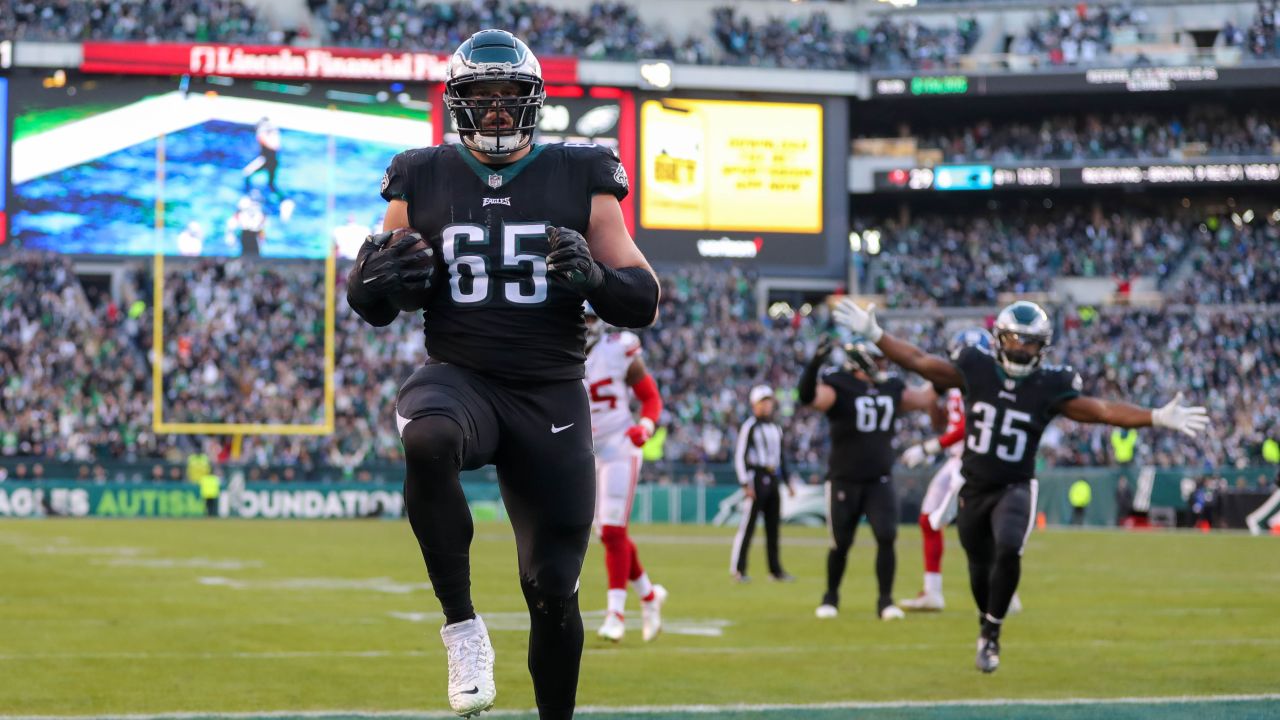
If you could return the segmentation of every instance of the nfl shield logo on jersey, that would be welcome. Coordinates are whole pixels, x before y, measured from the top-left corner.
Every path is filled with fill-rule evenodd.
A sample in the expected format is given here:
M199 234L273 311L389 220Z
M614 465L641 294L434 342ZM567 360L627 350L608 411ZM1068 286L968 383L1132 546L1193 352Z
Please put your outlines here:
M496 189L500 187L503 183L503 179L501 175L497 174L490 174L488 177L488 184L491 188Z

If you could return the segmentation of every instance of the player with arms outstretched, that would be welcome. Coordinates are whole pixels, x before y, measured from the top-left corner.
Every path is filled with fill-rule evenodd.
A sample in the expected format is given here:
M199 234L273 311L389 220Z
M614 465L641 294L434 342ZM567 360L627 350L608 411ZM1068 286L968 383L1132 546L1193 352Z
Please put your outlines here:
M946 425L943 435L909 447L902 455L903 465L914 468L946 449L948 457L932 478L927 488L919 516L924 562L923 589L916 597L900 601L899 606L908 611L942 611L946 605L943 594L941 565L944 548L944 529L954 519L959 491L964 481L960 471L965 431L965 410L963 394L955 387L944 392ZM989 332L979 327L956 333L948 347L950 355L957 354L962 347L971 346L990 352L994 344ZM1010 612L1017 612L1021 605L1015 593Z
M446 622L440 631L448 656L448 698L454 712L468 718L494 705L493 650L486 627L471 603L469 555L474 526L458 473L493 463L515 535L520 582L530 615L528 663L540 719L561 719L573 716L583 641L577 585L590 537L595 505L595 471L589 403L584 385L585 343L584 300L589 301L603 320L620 327L645 327L655 320L660 292L655 275L627 231L619 202L628 192L627 175L611 151L594 145L542 145L531 142L545 95L539 62L524 43L503 30L482 30L465 41L449 60L444 101L459 130L461 143L406 151L393 158L380 191L389 204L381 232L362 246L347 282L348 302L370 325L385 326L395 319L407 294L422 298L427 362L400 387L395 410L406 457L405 506Z
M596 522L605 551L605 560L608 582L606 615L597 635L618 643L625 634L624 616L628 579L641 601L642 619L642 640L653 641L661 631L661 608L667 596L666 588L652 583L640 562L634 542L628 536L627 529L642 460L641 448L652 435L662 410L662 401L656 383L645 367L639 338L632 332L606 332L605 325L588 304L586 309L587 337L586 385L591 405L592 432L596 456ZM632 418L627 395L628 387L641 405L639 421Z
M1070 367L1042 365L1042 358L1052 339L1052 325L1046 312L1032 302L1018 301L1000 311L993 330L995 345L992 353L973 346L962 347L950 360L927 353L914 345L882 331L875 319L873 306L865 310L850 298L843 298L832 312L837 323L874 341L892 362L931 381L937 389L960 388L966 397L966 435L957 523L961 542L968 556L971 588L980 614L981 627L975 663L983 673L998 669L1000 631L1021 576L1021 556L1033 526L1037 494L1034 465L1040 437L1047 425L1059 414L1081 423L1100 423L1121 427L1159 427L1177 430L1193 438L1209 425L1205 408L1182 406L1180 394L1162 408L1152 409L1083 395L1081 377Z

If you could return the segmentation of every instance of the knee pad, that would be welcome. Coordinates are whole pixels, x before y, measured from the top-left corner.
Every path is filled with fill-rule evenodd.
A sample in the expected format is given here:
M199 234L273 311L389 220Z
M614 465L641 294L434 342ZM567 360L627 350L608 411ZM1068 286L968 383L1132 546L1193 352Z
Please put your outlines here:
M546 592L532 581L521 577L521 588L531 613L558 623L566 623L579 613L578 604L578 592L576 584L570 593L562 594L551 592Z
M462 458L464 435L458 423L449 417L438 415L431 415L410 421L401 433L407 461L412 464L438 465L442 463L460 467Z
M601 527L601 540L608 551L621 551L626 549L628 544L628 538L626 528L617 526L610 526L606 525Z

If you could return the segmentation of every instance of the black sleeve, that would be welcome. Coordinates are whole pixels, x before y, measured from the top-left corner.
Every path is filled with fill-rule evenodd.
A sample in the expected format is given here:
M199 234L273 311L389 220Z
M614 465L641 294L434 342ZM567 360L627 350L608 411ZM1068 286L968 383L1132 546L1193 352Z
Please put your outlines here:
M611 150L603 146L593 146L588 148L588 183L590 195L609 194L621 200L629 194L629 179L625 168Z
M830 370L822 375L822 381L833 389L836 395L835 400L825 413L830 418L840 415L843 411L843 401L847 388L844 387L838 370Z
M410 169L411 155L418 151L406 151L398 154L394 157L384 174L381 184L380 194L383 199L389 202L396 199L409 201L412 187L410 176Z
M1055 370L1053 375L1052 396L1048 406L1048 413L1051 418L1059 414L1061 404L1082 394L1082 377L1071 367L1067 366Z
M809 405L815 400L816 394L818 375L826 359L820 359L816 354L805 366L798 385L798 398L803 405Z
M655 321L658 307L659 287L653 274L645 267L632 267L615 269L596 261L603 274L604 282L597 288L587 294L587 298L602 320L615 326L635 329L648 327Z
M960 388L962 395L968 395L969 378L975 367L975 363L980 362L985 358L990 361L995 361L988 354L973 346L963 346L951 355L950 360L960 373L964 381ZM939 390L935 384L934 388L940 396L945 396L945 390Z
M894 408L901 408L902 398L906 388L906 382L899 377L891 377L888 381L889 385L889 389L894 399Z
M787 459L787 444L786 440L787 436L786 431L779 426L780 433L779 454L779 479L781 483L788 483L790 475L790 465Z

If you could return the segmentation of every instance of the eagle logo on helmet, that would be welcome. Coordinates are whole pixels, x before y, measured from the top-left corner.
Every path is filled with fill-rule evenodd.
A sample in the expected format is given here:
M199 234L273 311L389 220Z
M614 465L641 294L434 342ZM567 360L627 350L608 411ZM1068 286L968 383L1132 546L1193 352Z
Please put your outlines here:
M859 337L844 345L845 359L845 367L850 372L862 372L870 378L873 384L882 383L889 378L881 363L884 358L883 352L874 344Z
M1007 375L1014 378L1027 377L1036 370L1052 340L1053 333L1052 324L1046 311L1034 302L1018 301L1004 308L997 316L993 329L995 342L996 358Z
M504 30L486 29L473 34L452 55L448 65L444 101L455 122L461 143L469 149L496 158L506 157L530 145L537 125L539 112L546 98L540 63L525 43ZM475 97L476 90L485 88L482 83L510 83L518 90L513 94ZM505 114L506 118L500 123L491 123L486 127L484 120L491 113Z

